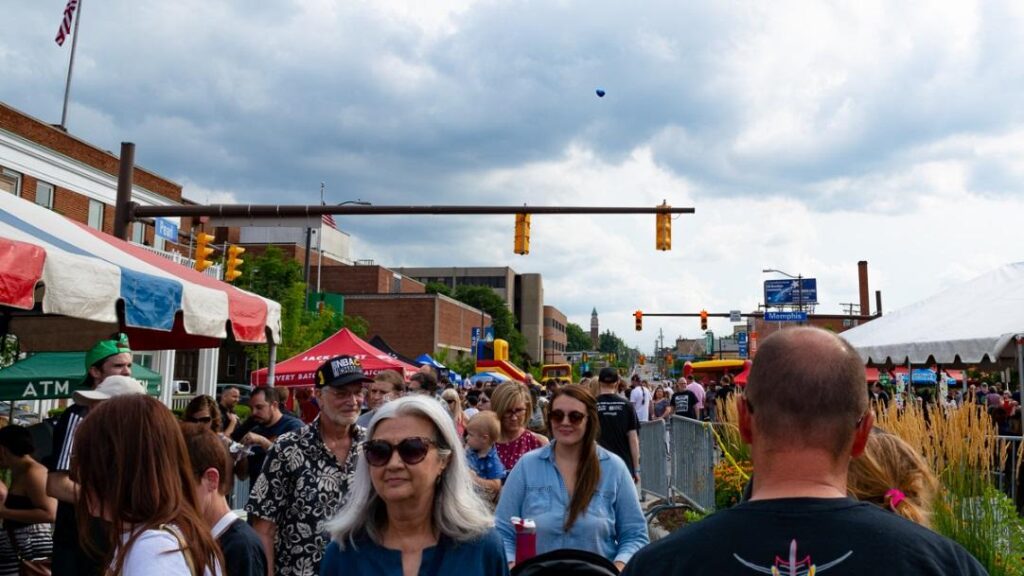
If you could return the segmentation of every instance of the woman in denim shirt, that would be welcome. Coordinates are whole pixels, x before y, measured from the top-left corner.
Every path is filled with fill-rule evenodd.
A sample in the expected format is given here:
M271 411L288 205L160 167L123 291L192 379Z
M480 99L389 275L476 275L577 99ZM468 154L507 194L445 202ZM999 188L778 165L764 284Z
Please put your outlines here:
M649 542L646 524L629 470L620 458L598 446L596 442L599 430L596 398L583 387L570 385L558 391L551 402L547 423L554 437L550 445L524 455L510 474L502 492L496 512L496 524L503 541L507 559L512 566L515 559L515 532L510 520L514 516L534 520L537 527L537 554L566 548L590 551L608 558L621 570L634 554Z

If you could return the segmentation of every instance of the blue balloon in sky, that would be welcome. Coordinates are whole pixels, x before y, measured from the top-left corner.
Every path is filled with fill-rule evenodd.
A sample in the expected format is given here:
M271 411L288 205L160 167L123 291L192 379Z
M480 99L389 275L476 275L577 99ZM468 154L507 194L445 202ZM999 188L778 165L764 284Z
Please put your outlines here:
M601 89L597 89L596 92L597 96L602 98L604 97L606 93L605 90Z

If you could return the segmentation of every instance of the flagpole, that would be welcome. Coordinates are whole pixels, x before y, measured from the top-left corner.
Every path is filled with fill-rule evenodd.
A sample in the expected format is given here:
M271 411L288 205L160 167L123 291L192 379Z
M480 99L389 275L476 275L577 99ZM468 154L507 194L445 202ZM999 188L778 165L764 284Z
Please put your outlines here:
M323 217L321 217L320 227L317 239L318 260L317 273L317 292L319 295L321 288L321 284L320 280L322 267L322 249ZM320 192L321 196L321 205L325 205L324 195L325 183L321 182Z
M77 16L75 19L72 44L67 77L60 128L66 132L67 128L66 122L70 89L73 68L77 44L79 25L81 20L83 0L79 0L77 6Z

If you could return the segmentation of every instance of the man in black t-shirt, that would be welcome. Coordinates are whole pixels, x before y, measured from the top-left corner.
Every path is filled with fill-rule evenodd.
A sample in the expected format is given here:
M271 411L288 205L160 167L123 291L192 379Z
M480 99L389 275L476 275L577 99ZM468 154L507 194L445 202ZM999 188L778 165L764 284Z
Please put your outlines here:
M88 414L89 405L83 402L74 404L65 410L55 427L52 453L47 462L48 472L46 490L48 495L58 500L58 508L54 525L52 574L56 576L67 575L87 575L103 573L98 560L87 554L80 544L75 508L79 487L69 476L75 434L79 425ZM111 339L98 342L86 355L85 363L86 375L82 389L93 389L106 378L114 375L131 376L132 357L127 336L123 334L115 334ZM102 537L102 525L96 519L93 523L94 540L101 546L105 543Z
M882 574L943 575L985 575L985 569L958 544L879 507L847 497L847 473L850 459L862 453L874 422L869 406L863 364L858 352L837 335L817 328L799 327L779 331L763 341L749 375L745 395L738 398L738 426L743 439L750 444L755 474L751 499L681 529L634 555L624 575L692 575L823 574L827 576Z
M697 419L697 410L698 398L695 393L687 389L688 381L684 378L680 378L676 384L676 390L673 394L666 414L666 418L673 415L680 416L693 419Z
M600 394L597 398L597 405L600 427L599 445L620 457L632 473L634 481L639 480L639 422L632 404L617 393L619 375L614 368L606 367L599 372Z
M246 445L251 447L252 453L248 459L248 476L255 481L261 471L267 452L280 435L301 429L304 423L293 415L282 413L276 389L264 387L253 390L250 399L251 419L257 425L242 437L241 442Z
M241 394L239 388L232 386L227 386L221 392L218 401L218 408L221 414L221 431L228 436L232 435L238 423L238 418L234 411L235 407L239 402Z

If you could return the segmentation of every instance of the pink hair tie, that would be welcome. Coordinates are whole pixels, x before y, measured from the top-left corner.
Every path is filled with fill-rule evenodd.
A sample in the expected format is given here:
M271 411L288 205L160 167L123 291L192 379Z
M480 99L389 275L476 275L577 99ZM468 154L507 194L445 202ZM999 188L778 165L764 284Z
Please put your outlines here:
M889 500L890 508L895 512L900 503L906 499L906 497L904 493L898 489L893 488L887 491L885 495Z

